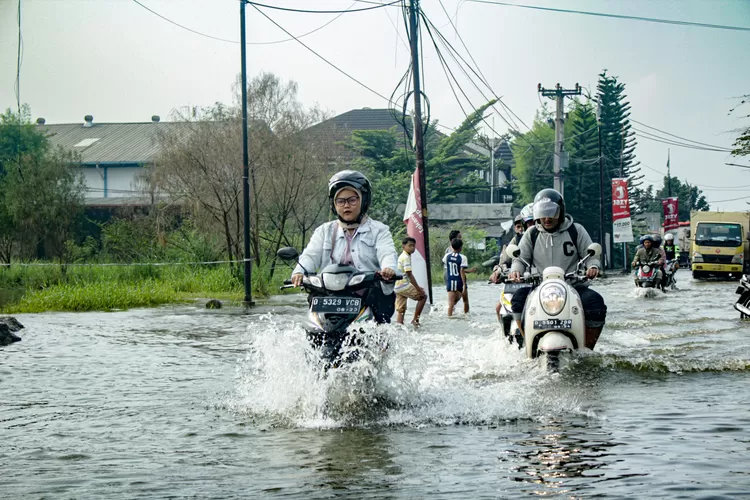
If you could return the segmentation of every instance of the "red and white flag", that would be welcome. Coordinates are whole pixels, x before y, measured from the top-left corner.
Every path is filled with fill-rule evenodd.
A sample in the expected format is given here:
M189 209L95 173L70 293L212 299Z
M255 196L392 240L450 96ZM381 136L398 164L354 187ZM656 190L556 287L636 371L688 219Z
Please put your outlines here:
M678 197L670 197L662 200L664 216L664 230L665 232L679 227L678 214Z
M403 221L407 227L407 235L416 240L415 251L411 256L412 264L412 272L417 282L423 289L429 293L428 286L427 264L425 258L426 250L422 210L422 202L421 193L419 187L419 179L418 170L415 170L411 179L411 183Z
M634 241L632 230L631 214L630 212L627 179L621 178L612 179L613 241L615 243L624 243Z

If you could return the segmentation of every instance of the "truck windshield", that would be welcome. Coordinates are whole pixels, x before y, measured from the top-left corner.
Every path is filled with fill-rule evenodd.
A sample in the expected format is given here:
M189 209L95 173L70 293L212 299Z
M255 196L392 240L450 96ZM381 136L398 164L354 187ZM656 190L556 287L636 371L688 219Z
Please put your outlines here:
M715 246L724 247L735 247L742 244L742 234L740 224L722 223L700 223L697 228L695 238L697 245Z

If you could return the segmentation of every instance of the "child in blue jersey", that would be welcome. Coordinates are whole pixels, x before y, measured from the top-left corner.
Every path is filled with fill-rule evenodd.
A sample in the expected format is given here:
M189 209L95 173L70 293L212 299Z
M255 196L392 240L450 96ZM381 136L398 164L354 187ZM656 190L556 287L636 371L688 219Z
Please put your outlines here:
M455 238L451 242L451 248L452 252L445 255L442 262L445 264L446 278L446 286L448 294L448 316L452 317L454 307L463 297L467 292L466 270L468 267L468 262L466 256L460 253L464 244L461 239ZM464 299L464 313L469 313L469 305L468 300Z

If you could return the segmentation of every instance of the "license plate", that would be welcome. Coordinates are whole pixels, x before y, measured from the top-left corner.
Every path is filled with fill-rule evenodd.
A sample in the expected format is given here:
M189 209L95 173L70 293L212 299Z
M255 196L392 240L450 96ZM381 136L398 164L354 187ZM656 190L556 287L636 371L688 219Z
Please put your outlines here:
M362 298L342 297L313 297L311 304L311 309L314 312L329 313L354 314L359 313L361 306Z
M530 288L532 284L522 283L510 283L504 285L503 292L507 294L512 294L523 288Z
M538 330L545 329L568 329L572 328L572 319L549 319L547 320L535 320L533 323L533 328Z

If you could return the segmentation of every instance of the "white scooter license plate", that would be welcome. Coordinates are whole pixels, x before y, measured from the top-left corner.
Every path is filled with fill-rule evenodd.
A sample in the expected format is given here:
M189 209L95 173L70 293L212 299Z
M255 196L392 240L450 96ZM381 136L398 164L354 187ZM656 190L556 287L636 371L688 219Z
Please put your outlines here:
M360 311L362 298L346 297L313 297L311 304L311 308L312 312L329 313L356 314Z
M547 320L535 320L533 323L533 329L572 329L572 319L549 319Z

